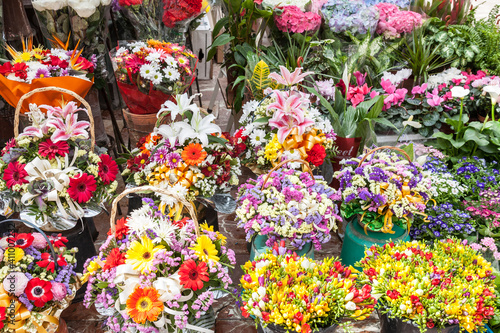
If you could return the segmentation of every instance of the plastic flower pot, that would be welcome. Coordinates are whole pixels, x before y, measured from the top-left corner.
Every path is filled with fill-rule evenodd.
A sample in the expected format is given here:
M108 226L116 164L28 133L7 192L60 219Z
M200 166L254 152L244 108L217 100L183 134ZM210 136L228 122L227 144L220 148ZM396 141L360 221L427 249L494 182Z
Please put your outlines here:
M393 228L394 234L391 234L379 232L375 232L368 229L366 234L364 229L358 221L358 217L354 217L354 219L347 225L341 253L342 263L347 266L353 265L364 257L364 253L365 247L369 248L373 245L383 245L388 242L393 241L395 242L400 240L405 241L409 241L410 239L408 231L395 225Z
M269 324L265 327L261 327L260 323L257 332L260 333L286 333L291 331L285 329L279 325ZM334 325L327 328L320 329L319 331L313 331L316 333L330 333L337 332L337 329L338 325Z
M257 235L252 238L250 252L250 261L254 261L254 258L262 254L271 249L270 247L266 246L266 242L268 239L267 235ZM286 247L295 252L299 256L304 256L309 258L314 259L314 248L311 242L304 244L302 249L298 249L291 247Z
M404 322L401 318L389 318L387 314L380 315L381 333L420 333L420 329L416 324ZM451 326L448 326L443 329L432 328L428 328L426 332L429 333L459 333L460 329L459 325L455 325Z

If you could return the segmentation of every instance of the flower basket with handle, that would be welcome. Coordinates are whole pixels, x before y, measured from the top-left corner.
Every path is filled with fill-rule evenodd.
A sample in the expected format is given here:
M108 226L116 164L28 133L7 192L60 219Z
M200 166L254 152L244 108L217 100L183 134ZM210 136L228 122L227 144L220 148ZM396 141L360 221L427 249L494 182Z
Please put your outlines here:
M104 325L109 329L130 330L152 328L159 330L190 332L213 332L214 318L211 314L211 307L217 290L226 290L231 282L228 271L235 263L234 252L225 247L225 237L198 224L194 207L184 198L163 189L151 186L144 186L126 190L116 197L112 204L109 235L98 256L87 262L84 277L89 282L83 305L89 307L93 304L106 317ZM167 196L176 202L173 208L164 211L158 207L153 199L145 198L143 207L131 212L130 216L116 221L118 202L130 193L153 192L158 195ZM183 209L188 211L189 217L181 218ZM142 300L146 301L148 306L143 306Z
M8 260L1 261L0 266L9 267L0 284L0 302L1 310L0 323L3 332L26 330L30 332L43 333L66 332L64 324L60 326L62 319L59 318L63 310L69 306L81 284L79 276L74 271L76 264L75 254L77 249L66 249L67 240L59 235L47 236L41 229L27 221L16 219L8 219L0 222L1 223L21 222L33 228L38 232L30 233L18 233L13 229L9 230L9 234L0 241L1 255Z
M78 218L96 216L101 210L101 205L110 198L117 186L116 177L119 171L116 163L111 157L95 147L95 137L94 122L89 104L80 96L69 90L56 87L47 87L31 91L20 99L15 112L14 121L14 137L1 152L0 170L3 176L0 183L2 197L10 201L10 209L21 212L21 217L48 231L59 231L71 229L76 225ZM23 103L33 95L47 92L48 91L64 93L72 96L84 105L86 109L78 108L76 102L69 102L60 107L30 104L29 125L19 132L20 114ZM78 111L87 111L89 121L78 121ZM40 110L46 110L46 114Z
M321 244L331 240L330 231L336 229L336 224L340 219L334 200L338 199L337 194L320 176L314 176L307 162L302 160L287 160L276 165L268 174L259 176L256 180L251 179L240 187L237 199L238 207L236 211L238 227L245 228L247 242L252 242L251 256L252 258L264 252L276 242L283 241L298 254L313 256L312 248L321 249ZM307 171L305 172L284 168L286 163L302 163Z

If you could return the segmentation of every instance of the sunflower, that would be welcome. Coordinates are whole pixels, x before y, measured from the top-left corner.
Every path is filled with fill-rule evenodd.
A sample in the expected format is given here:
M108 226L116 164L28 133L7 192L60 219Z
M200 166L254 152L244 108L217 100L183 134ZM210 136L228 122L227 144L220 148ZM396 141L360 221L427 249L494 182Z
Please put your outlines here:
M130 247L126 254L126 263L132 265L135 270L140 270L143 274L146 270L150 271L154 259L154 255L159 251L165 247L163 245L155 246L151 240L146 236L141 237L141 242L137 241L133 242Z
M197 165L204 161L207 155L206 151L204 151L202 145L197 143L192 143L187 146L186 146L182 152L181 156L185 163L189 165Z
M197 239L197 243L194 247L189 249L193 250L200 260L207 262L210 260L217 262L219 261L219 257L217 256L218 252L215 245L208 236L202 235Z
M158 300L159 296L158 292L155 288L151 287L142 288L137 285L133 292L128 298L126 302L127 313L136 323L143 324L147 321L152 322L157 321L159 315L163 312L164 306L163 302Z

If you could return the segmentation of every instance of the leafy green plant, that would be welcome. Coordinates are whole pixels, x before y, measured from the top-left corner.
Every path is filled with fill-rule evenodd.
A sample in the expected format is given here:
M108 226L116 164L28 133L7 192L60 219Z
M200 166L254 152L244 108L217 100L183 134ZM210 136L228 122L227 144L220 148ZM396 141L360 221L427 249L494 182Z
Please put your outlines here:
M413 0L411 5L410 10L417 12L424 13L430 17L435 17L439 18L444 21L448 24L452 24L463 23L466 19L469 13L470 6L470 0L430 0L432 1L424 0Z
M402 50L398 49L394 49L394 59L401 63L406 63L406 66L412 70L416 84L427 82L429 74L442 68L452 63L456 59L442 59L439 53L439 49L442 45L437 46L426 39L425 34L425 25L414 29L411 34L407 34L402 40Z

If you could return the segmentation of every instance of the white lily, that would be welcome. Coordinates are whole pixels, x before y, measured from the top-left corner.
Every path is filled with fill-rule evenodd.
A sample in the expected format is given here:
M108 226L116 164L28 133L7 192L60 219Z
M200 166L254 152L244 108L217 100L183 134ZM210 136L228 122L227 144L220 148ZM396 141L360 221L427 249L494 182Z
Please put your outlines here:
M187 93L180 95L176 95L175 102L167 101L164 103L162 105L159 112L157 114L157 118L159 118L161 114L165 112L169 112L172 120L175 121L175 119L178 114L183 115L187 111L191 111L194 113L199 112L198 106L191 101L199 95L197 93L189 98Z
M177 126L181 123L177 122L175 122L169 125L164 124L160 126L161 127L155 129L155 132L163 136L164 138L169 140L171 146L174 146L177 138L179 138L180 144L183 144L185 139L181 140L180 139L180 135L183 128L181 126Z
M182 145L186 138L198 138L204 146L208 146L208 135L215 133L221 133L222 131L220 127L211 121L215 120L215 116L211 114L203 117L199 111L198 112L194 112L190 124L186 122L180 122L176 123L182 130L179 134L179 140Z
M500 86L493 85L483 86L483 91L489 94L492 102L490 103L495 104L496 104L500 95Z

